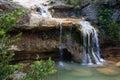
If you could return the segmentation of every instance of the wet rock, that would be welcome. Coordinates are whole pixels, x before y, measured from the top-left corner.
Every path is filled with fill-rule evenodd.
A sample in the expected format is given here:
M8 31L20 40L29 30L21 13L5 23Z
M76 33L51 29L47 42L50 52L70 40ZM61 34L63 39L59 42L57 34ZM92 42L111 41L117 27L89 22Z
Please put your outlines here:
M107 75L115 75L119 73L119 72L111 68L107 67L108 68L97 68L96 70L102 74Z
M56 2L53 6L54 9L71 9L75 7L72 5L67 4L60 2Z

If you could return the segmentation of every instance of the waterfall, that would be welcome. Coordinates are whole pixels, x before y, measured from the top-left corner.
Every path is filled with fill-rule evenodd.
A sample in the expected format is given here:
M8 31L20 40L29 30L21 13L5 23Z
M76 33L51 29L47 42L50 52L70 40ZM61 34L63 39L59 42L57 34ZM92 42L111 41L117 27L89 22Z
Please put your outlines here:
M38 9L38 10L43 17L46 17L51 19L52 17L52 16L48 10L48 9L43 6L40 6Z
M62 60L63 59L63 55L62 44L62 26L60 21L60 32L59 43L59 47L60 59Z
M101 58L100 53L100 49L99 45L98 36L97 32L94 27L92 27L90 23L87 21L80 21L81 29L83 36L83 52L82 63L85 65L91 65L95 63L96 64L102 64L102 62L105 61Z
M60 21L60 31L59 44L59 48L58 46L59 50L59 54L60 58L61 61L59 61L59 65L63 67L64 65L62 61L63 59L63 49L62 38L62 34L63 32L62 27L62 23Z

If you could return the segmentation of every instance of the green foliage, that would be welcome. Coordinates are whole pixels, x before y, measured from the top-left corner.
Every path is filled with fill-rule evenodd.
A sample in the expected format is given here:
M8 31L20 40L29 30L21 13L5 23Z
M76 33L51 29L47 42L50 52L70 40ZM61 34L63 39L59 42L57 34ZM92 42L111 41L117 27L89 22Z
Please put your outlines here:
M112 38L119 39L120 41L120 24L119 24L115 21L111 21L113 22L109 23L107 27L108 27L108 31L107 29L106 33L107 34Z
M44 75L45 77L46 75L55 73L56 71L54 67L55 65L54 61L50 60L52 59L50 58L46 61L36 61L32 64L30 65L30 69L25 76L24 75L22 79L19 80L43 80L44 79Z
M110 36L112 38L119 39L120 33L119 34L120 29L119 25L120 26L118 22L112 20L111 17L113 13L113 9L108 7L104 5L105 6L101 6L101 8L100 8L98 17L99 21L99 26L101 26L100 29L102 32L103 33L105 34L103 35Z
M6 14L0 14L0 32L3 31L6 33L6 32L11 31L16 24L19 20L19 17L25 13L25 10L21 8L20 9L16 9L16 10L10 13Z
M99 11L99 19L100 25L107 26L107 24L109 24L112 20L109 18L112 16L113 12L112 8L106 8L105 6L101 6L101 7Z
M19 16L21 16L25 11L22 9L16 9L16 10L10 13L6 14L0 14L0 80L5 80L17 69L11 65L9 65L9 63L12 59L13 61L13 56L14 56L13 52L9 52L8 54L8 50L15 40L11 40L9 35L7 33L12 30L15 25L18 21Z

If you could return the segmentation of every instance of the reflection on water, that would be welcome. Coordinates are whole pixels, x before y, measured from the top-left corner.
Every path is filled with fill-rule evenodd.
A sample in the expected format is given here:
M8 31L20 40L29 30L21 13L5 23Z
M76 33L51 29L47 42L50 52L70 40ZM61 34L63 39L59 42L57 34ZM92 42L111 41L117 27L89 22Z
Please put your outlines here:
M59 63L63 63L61 64L65 66L58 65L60 64L58 63L56 66L58 70L58 72L56 74L48 76L46 80L120 80L120 69L113 66L108 65L106 66L101 66L97 67L93 66L95 67L91 66L81 66L80 64L74 63L69 63L61 62Z

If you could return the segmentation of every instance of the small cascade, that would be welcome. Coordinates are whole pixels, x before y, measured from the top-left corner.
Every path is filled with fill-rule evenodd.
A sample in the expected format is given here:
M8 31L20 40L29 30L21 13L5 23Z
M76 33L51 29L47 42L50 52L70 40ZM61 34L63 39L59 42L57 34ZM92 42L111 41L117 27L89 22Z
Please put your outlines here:
M38 10L43 17L46 17L51 19L52 17L52 16L48 10L48 9L43 6L40 6L38 9Z
M59 43L59 47L60 59L62 60L63 59L63 55L62 44L62 26L60 21L60 32Z
M62 32L63 34L62 27L62 23L60 21L60 31L59 44L59 48L58 46L59 50L59 54L61 62L60 60L59 65L64 66L63 61L62 63L63 57L63 52L62 39Z
M87 21L80 21L81 29L83 36L83 52L82 63L85 65L99 64L103 64L102 63L104 60L101 58L100 53L100 49L99 45L98 36L97 32L94 27L92 27L90 23Z

